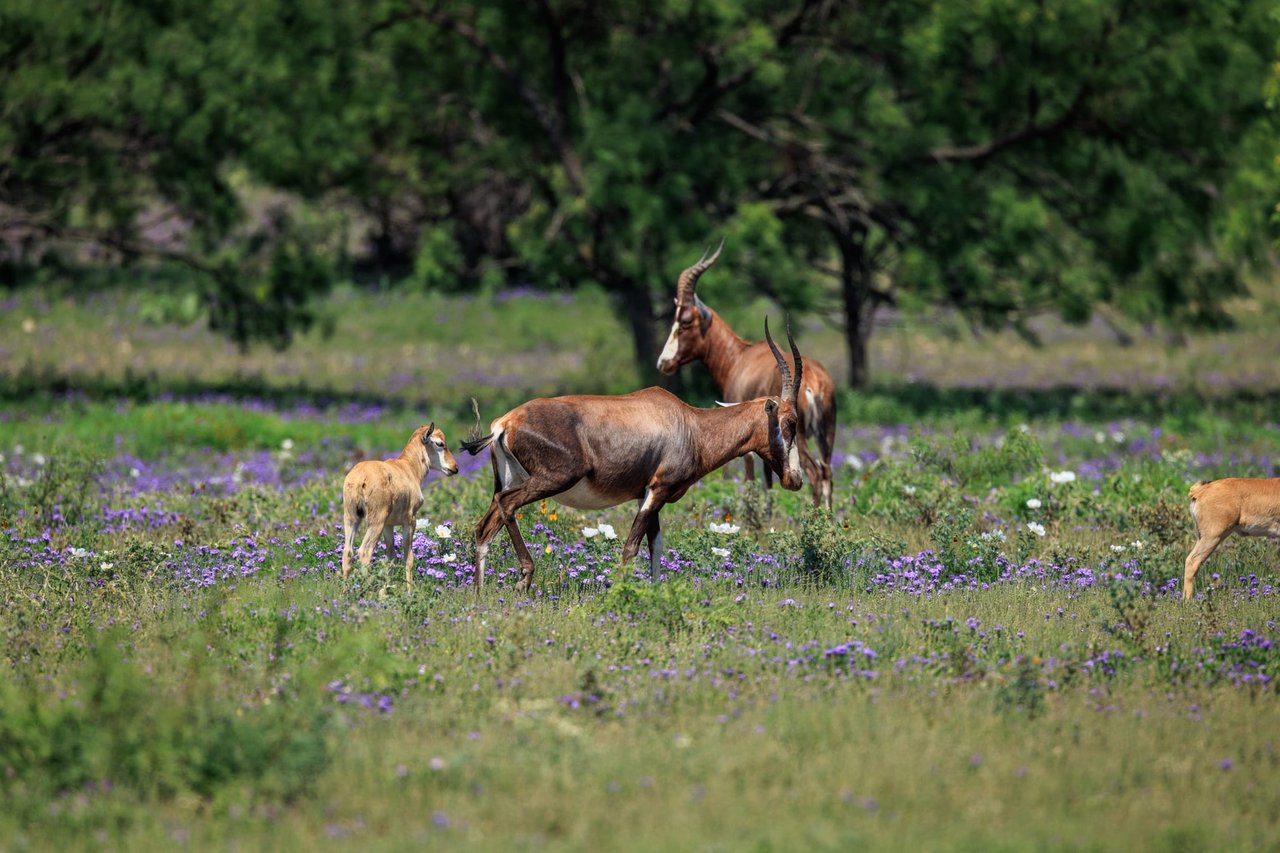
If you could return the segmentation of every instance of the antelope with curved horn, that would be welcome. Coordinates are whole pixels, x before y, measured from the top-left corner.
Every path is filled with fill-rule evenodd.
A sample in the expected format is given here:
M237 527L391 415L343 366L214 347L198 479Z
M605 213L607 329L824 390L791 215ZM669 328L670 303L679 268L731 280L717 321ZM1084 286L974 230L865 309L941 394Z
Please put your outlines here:
M760 455L785 488L795 491L803 485L797 448L798 426L796 399L806 367L788 330L796 378L769 334L766 319L766 337L774 355L782 393L715 409L693 408L662 388L653 387L621 396L578 395L530 400L491 422L487 435L481 436L477 417L476 436L460 445L472 455L489 446L494 474L494 498L476 528L476 590L481 591L490 542L504 525L516 550L523 574L516 589L528 590L535 568L516 521L517 509L546 497L579 509L601 509L635 499L641 501L621 554L624 566L637 553L642 537L648 537L651 577L656 578L663 548L659 512L664 505L680 499L696 481L733 459L752 452Z
M750 343L738 336L722 318L697 297L696 284L701 275L717 260L723 247L723 241L713 254L704 253L697 263L683 271L678 279L675 314L669 337L657 363L658 371L670 376L682 365L699 360L704 362L719 393L726 402L735 402L778 393L780 380L765 342ZM836 404L834 383L823 365L810 357L806 363L805 380L797 401L800 430L797 442L801 465L812 486L815 507L826 503L829 511L833 505L831 464L836 424ZM809 453L807 437L816 439L819 454L816 459ZM754 461L749 456L745 459L747 479L754 478ZM771 485L771 473L767 465L763 471L766 488Z

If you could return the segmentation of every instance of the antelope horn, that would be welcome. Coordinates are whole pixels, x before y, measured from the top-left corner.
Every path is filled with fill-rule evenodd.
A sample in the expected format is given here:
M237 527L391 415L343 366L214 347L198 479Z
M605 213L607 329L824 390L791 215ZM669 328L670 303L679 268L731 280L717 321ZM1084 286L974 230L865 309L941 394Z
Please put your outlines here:
M723 238L720 245L708 258L709 246L697 263L683 271L678 279L677 296L677 304L684 305L692 301L697 280L717 260L724 245Z
M772 338L768 326L768 317L765 321L765 332L766 340L777 362L779 371L782 377L782 387L780 396L785 399L795 400L796 392L790 371L781 352Z
M795 371L795 375L792 399L793 403L798 407L798 399L799 393L802 387L803 371L803 363L802 358L791 332L788 315L786 323L786 328L787 336L794 360Z

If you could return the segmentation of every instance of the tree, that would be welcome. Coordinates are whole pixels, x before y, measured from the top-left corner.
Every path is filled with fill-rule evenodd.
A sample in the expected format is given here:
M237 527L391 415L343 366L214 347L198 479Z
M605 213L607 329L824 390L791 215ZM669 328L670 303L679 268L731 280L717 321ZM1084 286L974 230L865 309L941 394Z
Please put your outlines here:
M181 2L166 4L123 2L104 7L44 0L6 5L0 13L0 102L0 239L10 246L70 246L96 261L146 258L181 264L197 273L213 325L241 343L261 338L284 346L295 329L311 322L310 298L327 287L332 272L315 227L282 205L249 211L235 185L245 163L254 164L259 179L273 179L272 165L317 150L329 125L324 122L327 95L339 96L341 69L325 63L320 47L344 29L320 5ZM294 77L303 53L313 56L313 76ZM293 121L304 105L322 118L308 123Z
M702 243L729 231L739 274L787 302L812 302L814 276L835 278L855 386L867 381L866 343L878 305L954 305L977 325L1020 327L1030 315L1047 309L1081 322L1099 305L1110 305L1136 318L1198 324L1223 322L1222 301L1240 290L1242 268L1256 253L1275 182L1275 126L1263 109L1262 89L1275 45L1276 24L1265 4L1207 1L1176 6L995 0L970 8L912 1L860 6L803 1L779 10L772 3L723 7L671 4L636 12L574 2L469 6L414 0L409 11L468 76L440 81L442 91L465 92L488 133L480 148L500 151L490 167L533 187L528 206L511 217L506 232L516 262L541 281L597 281L615 294L630 323L641 367L652 365L654 299Z
M730 245L712 288L764 292L795 311L834 298L848 343L850 384L867 381L866 343L879 306L952 305L978 325L1024 327L1028 316L1047 309L1079 321L1103 304L1145 320L1215 323L1261 238L1276 188L1275 121L1262 107L1277 24L1261 0L1192 0L1174 5L1053 0L989 0L963 7L906 0L876 4L671 2L639 7L559 0L316 2L182 2L161 8L133 0L93 16L53 2L0 11L1 97L0 233L88 241L121 253L173 258L202 272L213 320L238 338L286 342L335 272L348 267L340 234L356 218L372 222L374 268L411 274L426 286L464 288L495 278L569 287L595 281L612 294L632 333L636 361L646 373L656 362L655 320L680 269L721 235ZM279 205L272 217L248 208L236 181L285 191L301 204ZM187 229L179 243L148 240L147 217L175 213Z

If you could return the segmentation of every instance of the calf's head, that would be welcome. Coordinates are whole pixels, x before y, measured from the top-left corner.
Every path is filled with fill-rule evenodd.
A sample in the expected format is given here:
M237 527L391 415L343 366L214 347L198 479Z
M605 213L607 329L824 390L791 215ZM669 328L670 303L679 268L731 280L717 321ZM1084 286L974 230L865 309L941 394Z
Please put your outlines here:
M424 447L429 468L435 469L447 475L454 475L458 473L458 464L448 447L444 433L433 422L429 425L419 427L415 432L415 436Z

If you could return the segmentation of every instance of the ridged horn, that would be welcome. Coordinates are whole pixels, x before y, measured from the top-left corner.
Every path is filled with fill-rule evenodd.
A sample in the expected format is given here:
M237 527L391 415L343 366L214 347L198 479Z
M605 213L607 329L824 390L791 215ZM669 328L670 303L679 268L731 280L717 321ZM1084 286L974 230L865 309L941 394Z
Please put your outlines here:
M803 361L790 329L789 314L786 323L786 331L789 344L794 358L795 374L792 399L793 403L798 407L798 396L802 387L803 377Z
M715 252L708 257L709 248L703 254L697 263L683 271L678 279L677 296L677 305L686 305L691 303L694 296L697 279L718 259L724 244L724 238Z
M795 400L796 390L792 378L791 372L785 361L784 357L772 338L768 326L768 317L765 321L765 332L766 340L777 362L779 371L782 377L782 388L780 394L781 398Z

